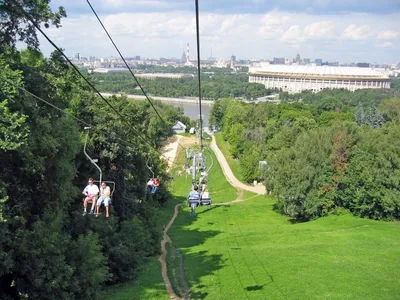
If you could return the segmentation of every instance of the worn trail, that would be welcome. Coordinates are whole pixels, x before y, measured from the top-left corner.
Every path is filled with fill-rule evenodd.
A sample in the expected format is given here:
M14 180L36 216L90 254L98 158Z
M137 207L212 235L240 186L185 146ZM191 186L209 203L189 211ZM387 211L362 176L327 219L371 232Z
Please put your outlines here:
M265 188L262 186L255 186L255 187L246 185L239 181L233 174L224 156L216 144L214 135L211 145L211 148L215 154L226 178L231 185L237 189L237 196L235 200L223 203L213 204L216 206L223 206L245 201L253 198L265 193ZM174 300L183 299L190 299L190 288L184 278L183 267L183 263L181 260L181 267L182 279L184 282L184 298L179 297L174 291L170 280L168 276L166 259L167 255L167 249L166 247L167 243L173 243L168 235L168 231L172 225L179 213L179 210L183 203L181 203L174 206L174 213L166 227L164 229L163 234L163 238L161 242L161 254L158 260L161 265L161 272L169 297ZM173 161L175 160L177 153L177 146L173 145L170 145L168 158ZM243 198L244 190L250 191L256 193L256 195L245 199ZM173 144L177 144L176 140Z

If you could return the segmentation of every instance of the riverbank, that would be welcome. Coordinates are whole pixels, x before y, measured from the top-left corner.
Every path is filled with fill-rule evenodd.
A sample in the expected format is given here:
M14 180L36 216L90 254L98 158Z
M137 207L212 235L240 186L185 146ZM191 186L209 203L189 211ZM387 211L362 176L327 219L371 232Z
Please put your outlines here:
M149 98L170 103L187 103L196 104L198 103L198 99L193 97L187 98L175 98L156 96L149 96ZM121 96L122 95L126 96L129 99L142 100L146 100L146 97L142 95L121 94L120 94L106 93L105 92L100 94L105 97L110 97L113 95ZM203 104L201 105L212 106L214 103L214 101L208 100L204 100L202 99L201 103Z

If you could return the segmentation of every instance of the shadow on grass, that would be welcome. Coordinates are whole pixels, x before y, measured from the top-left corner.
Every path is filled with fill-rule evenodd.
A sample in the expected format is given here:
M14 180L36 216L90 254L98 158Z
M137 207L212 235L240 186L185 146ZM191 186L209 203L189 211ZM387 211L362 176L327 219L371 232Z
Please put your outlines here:
M208 286L199 280L205 276L213 274L223 266L224 262L221 254L212 254L206 250L196 251L197 246L204 244L207 240L216 236L221 233L221 231L215 230L209 230L210 226L203 227L198 229L190 229L191 225L195 222L197 218L190 216L189 211L182 208L179 213L179 214L169 232L173 246L179 248L179 249L183 255L185 280L188 282L191 289L190 296L193 299L204 299L208 294ZM183 197L174 197L179 201L186 203L186 199ZM217 207L212 207L212 208L199 212L198 215L206 212Z
M257 291L263 289L264 285L256 285L252 286L249 286L245 288L244 289L248 291Z

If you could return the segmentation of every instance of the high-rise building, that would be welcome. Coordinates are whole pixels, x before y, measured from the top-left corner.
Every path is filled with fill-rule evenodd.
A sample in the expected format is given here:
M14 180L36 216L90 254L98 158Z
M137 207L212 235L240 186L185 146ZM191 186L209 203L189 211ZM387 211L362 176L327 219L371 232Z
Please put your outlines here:
M236 61L236 57L233 53L231 57L231 62L235 63Z
M76 53L75 55L75 59L80 60L80 53Z
M369 68L370 66L370 64L368 63L363 62L365 63L357 63L356 66L362 68Z
M295 61L297 63L301 63L301 58L299 52L296 56Z
M280 58L274 57L273 60L273 64L285 64L285 58Z
M186 63L186 54L184 50L181 57L181 62L182 64Z

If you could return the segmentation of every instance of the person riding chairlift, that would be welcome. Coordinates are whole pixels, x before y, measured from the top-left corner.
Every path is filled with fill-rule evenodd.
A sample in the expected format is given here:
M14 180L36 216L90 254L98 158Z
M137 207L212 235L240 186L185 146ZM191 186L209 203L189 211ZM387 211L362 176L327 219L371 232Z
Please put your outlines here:
M160 184L159 180L157 179L159 178L154 178L153 182L153 186L151 192L153 194L156 192Z
M193 188L193 190L189 193L187 199L188 197L188 203L191 208L191 212L190 215L192 216L196 216L195 209L195 207L199 205L198 201L200 200L200 194L198 191L198 187L196 184Z
M154 194L157 190L160 184L159 180L157 179L159 178L150 178L148 182L147 183L147 187L150 193Z

